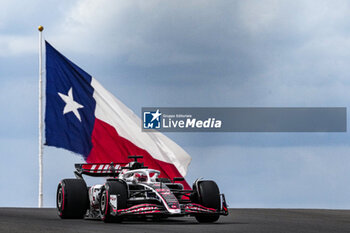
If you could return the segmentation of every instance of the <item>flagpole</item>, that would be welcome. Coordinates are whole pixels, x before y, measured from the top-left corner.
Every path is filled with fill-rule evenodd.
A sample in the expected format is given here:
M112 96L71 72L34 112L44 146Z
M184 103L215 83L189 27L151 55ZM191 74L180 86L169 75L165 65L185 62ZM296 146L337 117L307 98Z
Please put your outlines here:
M42 76L43 72L42 67L42 32L44 29L43 25L38 27L39 33L39 190L38 203L38 207L41 208L43 207L43 151L42 134L43 128L42 99L43 101L42 92Z

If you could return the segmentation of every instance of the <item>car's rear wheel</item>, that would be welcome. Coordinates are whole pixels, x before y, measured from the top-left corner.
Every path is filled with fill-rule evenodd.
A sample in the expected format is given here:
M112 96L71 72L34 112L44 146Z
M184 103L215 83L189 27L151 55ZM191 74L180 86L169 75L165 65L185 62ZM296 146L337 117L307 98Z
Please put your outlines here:
M205 207L212 208L218 211L220 210L220 194L219 189L217 185L214 181L209 180L206 180L202 181L198 181L198 186L194 185L194 193L195 193L192 199L192 201L201 205ZM199 214L195 216L198 222L203 223L214 222L218 220L220 216L219 214Z
M88 199L88 192L86 184L84 180L78 179L63 179L59 184L57 189L56 200L56 204L59 216L66 219L74 219L78 218L79 219L84 218L89 204Z
M126 184L122 182L117 180L112 180L114 181L107 181L101 191L100 201L100 205L101 219L105 222L120 222L124 219L123 218L122 216L115 216L111 214L111 211L113 211L111 200L111 197L116 198L117 210L124 209L127 207L127 197L128 193Z

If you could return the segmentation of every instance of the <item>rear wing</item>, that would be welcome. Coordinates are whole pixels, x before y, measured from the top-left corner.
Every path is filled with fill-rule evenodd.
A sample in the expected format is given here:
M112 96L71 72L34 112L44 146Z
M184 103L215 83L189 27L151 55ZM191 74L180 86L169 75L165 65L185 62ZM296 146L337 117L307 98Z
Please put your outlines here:
M128 156L129 159L133 159L134 161L127 163L97 163L79 164L75 164L76 171L74 173L77 177L78 178L82 178L82 175L85 175L97 177L114 177L118 176L120 172L121 172L125 169L128 170L132 170L137 169L146 168L143 163L138 162L138 158L139 159L143 158L143 156L137 155L132 155Z
M116 164L112 163L91 163L87 164L75 164L76 171L74 172L78 177L82 177L82 175L86 175L96 177L114 177L118 176L121 171L127 167L123 167L127 164L126 163L122 164L120 163Z

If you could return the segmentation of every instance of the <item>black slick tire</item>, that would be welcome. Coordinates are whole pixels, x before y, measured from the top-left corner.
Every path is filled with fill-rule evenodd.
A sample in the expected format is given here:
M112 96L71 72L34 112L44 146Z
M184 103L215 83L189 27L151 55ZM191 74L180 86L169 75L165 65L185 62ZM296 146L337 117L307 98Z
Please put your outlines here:
M112 207L110 203L110 199L111 195L116 195L117 197L117 210L124 209L128 206L127 205L128 191L125 183L117 180L110 180L105 183L105 184L102 190L101 189L100 202L100 208L101 218L104 222L108 223L109 222L122 222L123 218L122 216L113 216L111 213L111 209Z
M218 212L220 209L220 194L219 189L217 185L214 181L208 180L198 181L198 187L194 186L195 195L193 199L194 202L199 204L205 207L216 209ZM208 223L215 222L219 219L220 215L218 214L199 214L195 216L198 222L203 223Z
M63 179L59 184L57 190L56 199L56 203L58 214L61 218L66 219L82 219L85 215L89 204L88 197L88 192L86 184L84 180L78 179Z

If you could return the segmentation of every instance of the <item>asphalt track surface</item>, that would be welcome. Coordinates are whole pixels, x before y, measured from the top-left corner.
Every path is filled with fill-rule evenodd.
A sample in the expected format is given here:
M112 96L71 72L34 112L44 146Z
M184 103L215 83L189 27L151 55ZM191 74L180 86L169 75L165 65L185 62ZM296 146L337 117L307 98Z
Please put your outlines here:
M47 208L42 209L32 208L0 208L0 232L9 232L13 233L20 232L43 232L64 233L72 232L76 233L80 232L85 233L116 232L140 233L145 232L189 232L193 233L198 232L243 232L252 233L256 232L281 233L306 233L311 232L320 233L325 232L329 233L346 232L350 232L350 210L321 210L299 209L230 209L230 215L226 217L222 216L218 222L213 224L199 224L193 217L173 218L169 218L161 221L129 220L122 223L111 223L107 224L97 220L63 220L58 217L55 209Z

